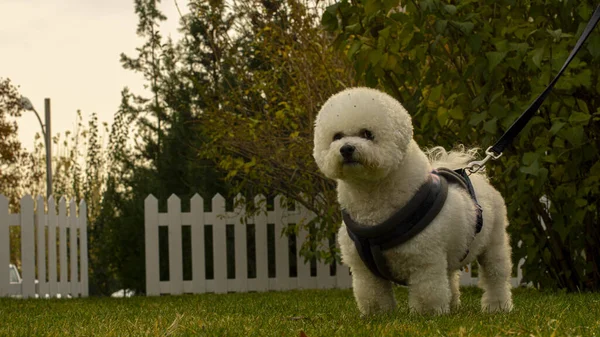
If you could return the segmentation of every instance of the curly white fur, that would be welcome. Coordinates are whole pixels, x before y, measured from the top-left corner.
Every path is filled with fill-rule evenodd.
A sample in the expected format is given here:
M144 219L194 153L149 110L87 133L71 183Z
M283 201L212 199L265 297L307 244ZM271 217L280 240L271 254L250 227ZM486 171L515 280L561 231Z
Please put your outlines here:
M474 158L477 150L461 147L449 153L439 146L428 151L429 159L414 141L411 117L400 103L387 94L369 88L352 88L333 95L323 106L316 119L314 137L314 157L321 171L328 177L337 181L339 203L354 220L364 225L375 225L385 220L406 203L423 183L431 170L436 167L459 168ZM409 306L414 312L442 314L460 305L459 271L462 266L477 259L480 265L480 284L483 289L482 310L491 312L512 310L511 287L509 281L512 268L505 204L501 195L489 183L483 174L476 174L471 177L479 202L483 209L484 227L475 237L476 208L467 192L452 183L449 187L447 201L438 215L426 229L407 242L383 253L394 278L407 280L409 288ZM354 295L361 314L371 314L394 309L396 305L391 282L375 277L364 264L342 223L338 237L343 261L352 271ZM344 160L340 150L344 144L354 149L352 155ZM470 254L462 260L468 249ZM366 130L373 136L368 138Z

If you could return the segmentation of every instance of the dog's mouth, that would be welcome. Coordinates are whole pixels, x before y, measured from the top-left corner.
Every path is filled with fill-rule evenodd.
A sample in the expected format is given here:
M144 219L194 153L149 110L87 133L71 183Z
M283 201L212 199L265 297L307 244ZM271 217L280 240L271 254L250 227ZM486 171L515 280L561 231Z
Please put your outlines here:
M343 158L342 164L345 166L347 165L350 166L358 165L361 163L353 158Z

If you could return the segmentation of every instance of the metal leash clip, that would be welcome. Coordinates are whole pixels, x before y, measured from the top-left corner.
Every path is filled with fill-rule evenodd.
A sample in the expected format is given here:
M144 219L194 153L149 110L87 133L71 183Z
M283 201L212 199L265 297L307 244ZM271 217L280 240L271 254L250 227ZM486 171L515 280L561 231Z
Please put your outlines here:
M496 155L494 153L491 149L492 149L492 146L491 146L487 148L485 152L486 156L485 158L479 161L475 161L471 162L467 165L466 169L469 173L469 175L475 173L484 168L485 163L491 159L495 160L501 157L503 153Z

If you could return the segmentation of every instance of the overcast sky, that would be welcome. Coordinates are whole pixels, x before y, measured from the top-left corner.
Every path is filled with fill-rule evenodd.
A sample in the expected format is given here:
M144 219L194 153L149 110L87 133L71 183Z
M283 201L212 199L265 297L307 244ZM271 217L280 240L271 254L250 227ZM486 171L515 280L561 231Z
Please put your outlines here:
M133 0L0 0L0 77L10 78L13 84L19 86L20 94L29 98L37 111L43 116L45 97L51 98L52 110L52 133L74 130L77 110L81 110L85 119L93 112L97 113L101 122L112 123L113 116L120 103L120 92L125 85L135 92L141 92L143 87L142 76L123 69L119 60L121 52L134 56L135 48L143 42L136 36L137 17L134 11ZM163 37L170 35L176 40L179 17L174 1L178 2L180 9L186 12L187 0L163 0L160 9L169 18L162 26ZM40 125L31 111L18 120L20 141L28 149L32 148L35 133L40 131Z

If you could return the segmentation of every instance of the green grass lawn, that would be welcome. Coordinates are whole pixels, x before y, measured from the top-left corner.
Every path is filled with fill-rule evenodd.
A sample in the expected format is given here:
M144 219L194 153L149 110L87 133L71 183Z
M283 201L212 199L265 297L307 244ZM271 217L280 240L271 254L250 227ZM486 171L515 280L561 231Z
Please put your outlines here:
M545 293L529 289L514 289L515 309L509 314L482 314L479 309L480 290L473 288L463 289L462 307L452 314L438 317L409 314L407 304L407 290L399 287L395 290L400 307L391 314L361 319L350 290L319 290L219 295L212 294L156 297L138 297L126 299L97 298L62 300L34 300L0 299L0 336L255 336L301 336L302 332L308 337L317 336L495 336L499 335L548 336L600 336L600 294L579 294Z

